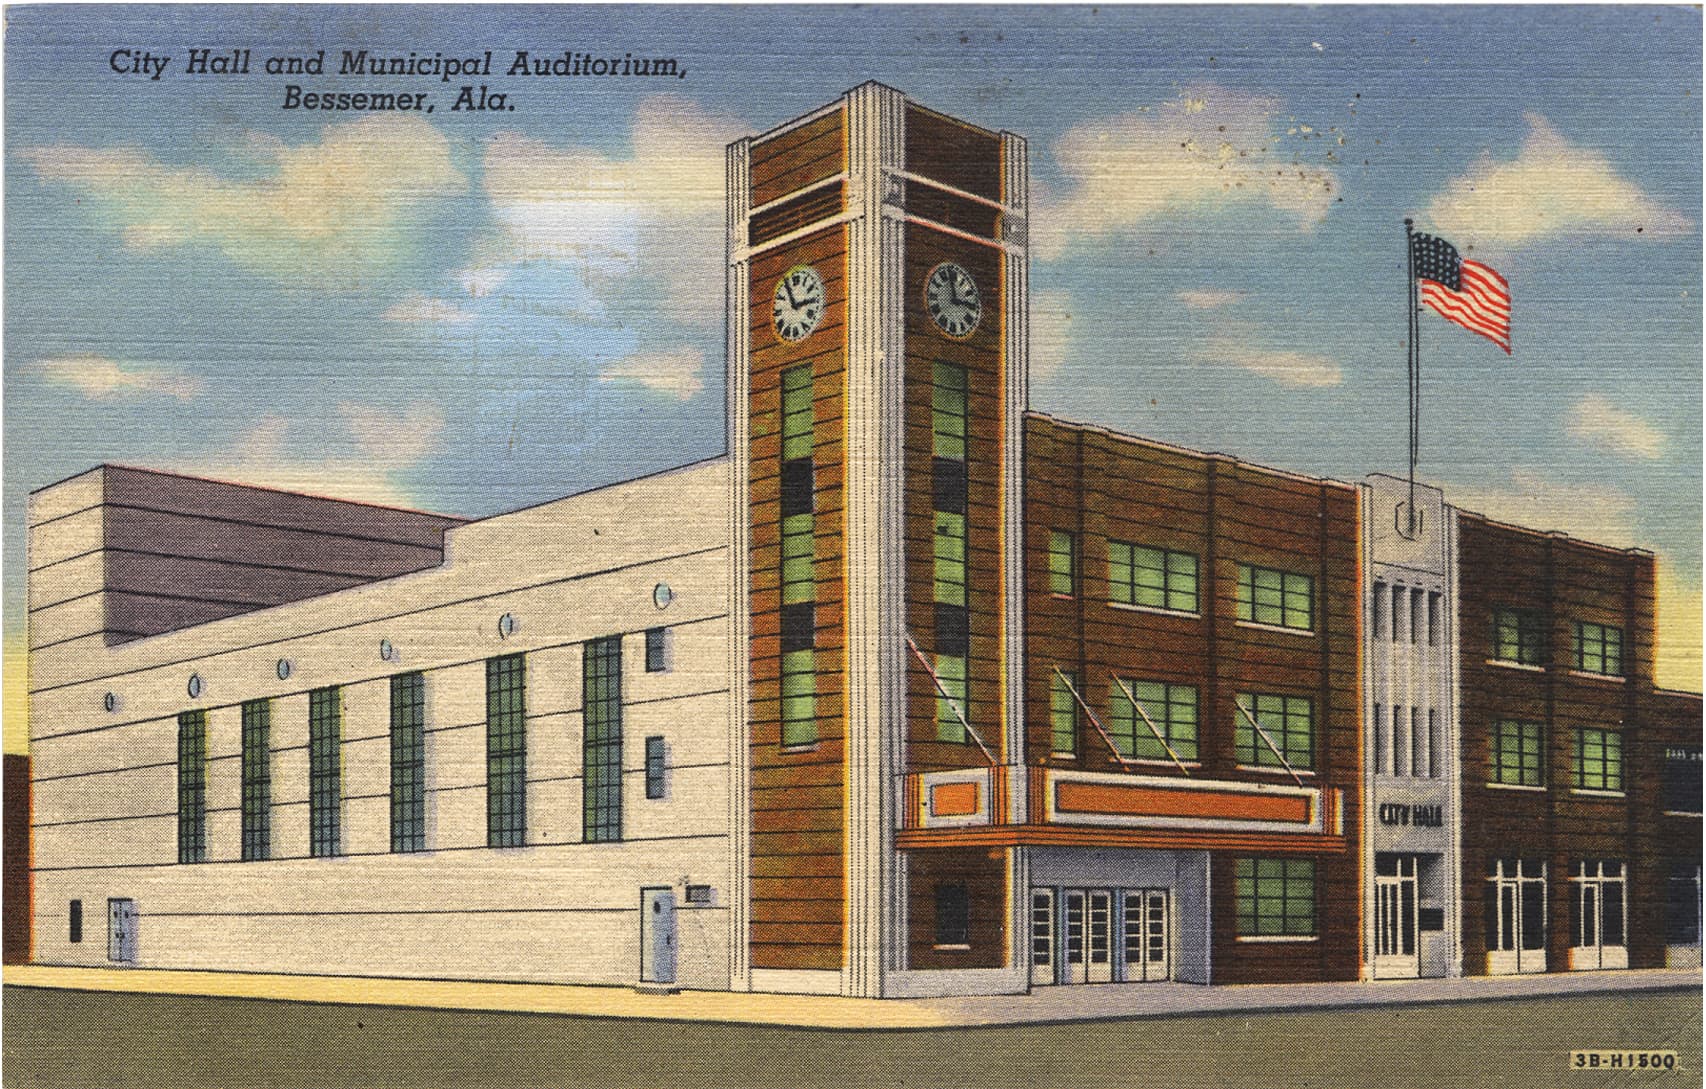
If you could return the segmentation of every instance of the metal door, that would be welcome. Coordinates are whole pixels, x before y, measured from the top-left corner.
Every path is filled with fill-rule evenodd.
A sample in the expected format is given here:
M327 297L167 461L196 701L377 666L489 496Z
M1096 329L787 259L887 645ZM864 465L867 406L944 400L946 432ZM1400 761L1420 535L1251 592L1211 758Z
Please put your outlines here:
M108 953L109 960L114 963L137 964L138 948L138 919L134 900L112 897L108 900L109 912L109 930Z
M1031 902L1031 981L1033 985L1053 985L1056 981L1056 968L1055 959L1056 947L1054 931L1055 917L1055 898L1053 888L1032 889Z
M676 972L676 929L674 893L672 888L650 888L642 890L642 953L641 982L674 983Z
M1382 854L1376 856L1375 893L1376 898L1374 978L1414 978L1419 976L1419 968L1416 858L1412 856Z
M1127 890L1124 897L1124 979L1128 982L1158 981L1170 978L1170 925L1169 890L1163 889Z

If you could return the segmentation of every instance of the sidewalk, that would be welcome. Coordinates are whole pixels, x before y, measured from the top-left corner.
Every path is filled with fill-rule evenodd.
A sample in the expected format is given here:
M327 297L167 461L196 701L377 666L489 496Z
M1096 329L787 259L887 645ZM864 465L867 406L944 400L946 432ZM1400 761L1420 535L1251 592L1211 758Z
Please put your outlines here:
M1040 988L1029 995L965 998L881 1000L816 996L691 991L672 995L643 994L619 987L249 974L135 969L101 969L15 965L4 968L3 983L12 986L346 1004L519 1012L587 1017L726 1022L832 1029L912 1029L1219 1014L1492 1000L1593 993L1702 988L1701 971L1658 969L1454 979L1206 987L1173 983L1119 984Z

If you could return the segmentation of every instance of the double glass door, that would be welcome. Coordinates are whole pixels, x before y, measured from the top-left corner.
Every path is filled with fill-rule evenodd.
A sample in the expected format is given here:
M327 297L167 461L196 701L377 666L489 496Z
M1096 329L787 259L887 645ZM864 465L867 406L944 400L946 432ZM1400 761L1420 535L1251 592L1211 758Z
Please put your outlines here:
M1036 985L1161 980L1170 977L1171 920L1169 891L1165 889L1037 888L1031 894L1031 981Z
M1374 974L1376 978L1415 978L1419 972L1416 857L1412 855L1378 854L1375 867L1375 947Z
M1547 918L1546 895L1546 864L1539 859L1495 859L1489 866L1487 897L1487 928L1488 970L1491 975L1546 972Z

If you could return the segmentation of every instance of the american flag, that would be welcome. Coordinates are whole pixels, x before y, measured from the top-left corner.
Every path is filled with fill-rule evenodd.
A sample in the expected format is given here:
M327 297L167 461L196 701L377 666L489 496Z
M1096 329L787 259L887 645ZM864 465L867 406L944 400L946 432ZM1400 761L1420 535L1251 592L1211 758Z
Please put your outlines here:
M1511 353L1510 311L1511 301L1508 282L1489 266L1462 258L1452 244L1438 237L1417 233L1411 239L1414 274L1420 286L1420 301L1448 320L1492 340L1507 353Z

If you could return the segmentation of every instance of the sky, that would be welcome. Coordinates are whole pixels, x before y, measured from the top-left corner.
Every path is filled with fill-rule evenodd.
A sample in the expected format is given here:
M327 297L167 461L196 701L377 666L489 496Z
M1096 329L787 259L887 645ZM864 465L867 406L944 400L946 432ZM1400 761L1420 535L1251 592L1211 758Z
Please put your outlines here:
M1513 294L1513 354L1425 313L1420 477L1486 515L1658 554L1661 684L1699 690L1701 670L1701 11L1682 7L429 7L9 6L5 50L3 604L8 751L22 746L25 496L104 461L146 466L472 516L485 516L723 452L723 147L879 79L927 106L1027 138L1031 165L1032 408L1069 418L1342 481L1407 469L1405 216L1506 276ZM376 57L493 57L491 76L337 74L344 50ZM508 75L518 49L534 60L580 56L673 60L649 76ZM304 92L425 94L431 112L288 109L292 85ZM190 71L195 49L209 62L247 49L248 74Z

